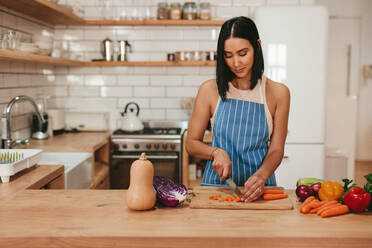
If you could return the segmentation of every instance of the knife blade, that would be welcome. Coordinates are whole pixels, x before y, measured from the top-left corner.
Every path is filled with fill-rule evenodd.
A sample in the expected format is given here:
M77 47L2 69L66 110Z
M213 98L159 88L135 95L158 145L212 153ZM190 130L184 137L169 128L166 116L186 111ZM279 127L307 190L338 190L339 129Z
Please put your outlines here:
M227 178L229 179L226 179L226 181L229 186L237 196L241 196L242 194L241 192L235 183L231 178Z

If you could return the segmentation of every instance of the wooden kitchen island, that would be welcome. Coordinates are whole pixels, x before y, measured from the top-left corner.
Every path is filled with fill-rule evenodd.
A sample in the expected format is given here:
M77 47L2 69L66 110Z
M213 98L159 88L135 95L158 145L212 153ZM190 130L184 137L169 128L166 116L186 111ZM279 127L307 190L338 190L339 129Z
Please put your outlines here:
M176 208L165 208L159 207L149 211L131 211L125 205L125 190L24 190L8 201L0 205L0 219L2 228L0 230L0 247L95 247L99 248L110 247L149 247L153 248L178 247L308 247L349 247L372 247L372 217L371 213L359 214L351 214L323 219L315 215L306 215L298 213L294 192L290 195L296 206L293 210L237 210L191 209L186 205Z

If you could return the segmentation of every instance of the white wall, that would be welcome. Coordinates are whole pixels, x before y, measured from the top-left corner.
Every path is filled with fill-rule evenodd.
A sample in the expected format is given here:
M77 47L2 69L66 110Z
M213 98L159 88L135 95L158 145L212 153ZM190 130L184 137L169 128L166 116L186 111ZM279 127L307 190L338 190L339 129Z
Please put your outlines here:
M362 66L368 64L372 64L372 1L368 0L356 0L352 1L346 0L317 0L316 3L327 6L329 11L329 14L334 16L351 17L360 17L362 21L361 38L361 48L360 55L361 53L360 65L359 98L359 102L358 107L359 111L358 120L357 143L356 150L356 160L363 161L372 161L372 83L372 79L365 79L362 75Z

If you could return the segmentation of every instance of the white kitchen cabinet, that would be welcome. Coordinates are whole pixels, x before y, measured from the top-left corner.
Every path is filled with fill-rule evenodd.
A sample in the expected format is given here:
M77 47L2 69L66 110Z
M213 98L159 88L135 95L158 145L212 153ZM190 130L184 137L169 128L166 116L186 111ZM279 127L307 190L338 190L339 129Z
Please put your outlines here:
M278 187L279 185L287 189L295 189L297 180L304 177L313 177L323 179L324 177L324 144L286 144L285 149L284 157L280 165L277 169L275 173Z

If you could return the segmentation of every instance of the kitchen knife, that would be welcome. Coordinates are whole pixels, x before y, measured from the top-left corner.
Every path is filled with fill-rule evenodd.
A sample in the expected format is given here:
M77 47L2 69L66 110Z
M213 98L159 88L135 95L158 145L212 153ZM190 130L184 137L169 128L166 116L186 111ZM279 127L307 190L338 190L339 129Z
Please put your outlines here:
M241 192L235 183L231 178L227 178L229 179L226 179L226 181L229 186L237 196L241 196L242 194Z

